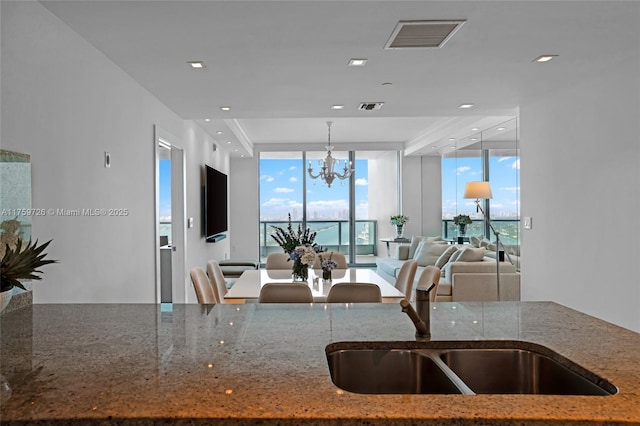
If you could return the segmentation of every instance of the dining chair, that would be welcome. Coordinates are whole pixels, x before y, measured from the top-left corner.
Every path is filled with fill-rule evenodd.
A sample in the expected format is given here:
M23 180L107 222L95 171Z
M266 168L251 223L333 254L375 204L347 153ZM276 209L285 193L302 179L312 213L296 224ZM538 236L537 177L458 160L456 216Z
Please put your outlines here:
M218 300L213 288L203 268L201 267L193 267L190 272L191 279L194 286L197 298L199 304L211 304L218 303Z
M219 264L216 260L210 260L207 264L207 274L219 302L219 303L223 303L225 294L227 293L227 289L225 277Z
M429 294L431 303L436 301L438 287L441 274L441 269L433 265L429 265L425 267L420 276L417 283L417 288L428 289L432 284L436 284Z
M313 298L312 293L310 288L307 284L299 283L267 283L262 286L259 297L259 303L313 303Z
M370 283L358 283L351 282L347 283L337 283L330 288L326 301L328 303L378 303L382 302L382 298L380 289L377 285Z
M289 261L290 257L289 254L277 252L278 253L271 253L267 256L266 263L266 269L292 269L292 263L293 262Z
M314 262L313 269L321 269L322 265L321 264L322 261L330 258L337 263L336 269L348 269L348 265L346 257L343 253L337 252L321 252L316 255L316 258Z
M413 301L413 293L414 280L418 265L416 260L406 260L403 264L397 276L395 283L395 287L400 291L405 294L406 300Z

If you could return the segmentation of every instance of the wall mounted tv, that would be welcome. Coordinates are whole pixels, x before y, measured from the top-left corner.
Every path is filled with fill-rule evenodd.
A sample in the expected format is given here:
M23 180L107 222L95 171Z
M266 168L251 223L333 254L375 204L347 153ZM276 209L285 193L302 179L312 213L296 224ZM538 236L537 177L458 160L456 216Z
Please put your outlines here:
M227 175L205 164L206 173L205 177L204 200L205 235L207 242L215 242L225 238L227 236L221 233L228 231L227 200L228 184L227 179Z

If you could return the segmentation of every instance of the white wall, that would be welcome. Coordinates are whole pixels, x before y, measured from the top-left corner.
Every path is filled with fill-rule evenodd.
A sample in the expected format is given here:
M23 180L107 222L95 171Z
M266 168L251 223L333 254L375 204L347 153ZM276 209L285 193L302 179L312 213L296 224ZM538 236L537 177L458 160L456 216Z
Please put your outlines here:
M521 217L533 217L533 229L522 231L522 296L524 300L551 300L636 331L640 331L640 223L640 147L640 67L636 54L635 59L615 64L603 74L521 107Z
M49 214L33 218L33 236L41 241L54 239L49 251L51 258L59 259L61 263L44 267L44 279L34 284L34 303L129 302L154 302L156 298L155 272L154 175L154 124L158 125L178 138L186 154L187 180L187 214L196 220L195 228L188 230L187 268L213 257L222 257L228 246L213 247L204 243L197 220L201 219L200 172L203 162L208 162L224 171L228 170L228 156L221 152L213 153L203 131L193 123L184 121L140 86L102 54L36 2L2 2L1 48L2 62L2 117L1 142L3 148L32 154L33 208L60 209L127 208L129 213L122 217L83 217ZM112 153L111 169L103 168L104 151Z
M253 158L232 158L230 168L232 177L229 190L231 195L230 208L230 233L234 236L231 246L231 258L259 259L259 224L258 155Z

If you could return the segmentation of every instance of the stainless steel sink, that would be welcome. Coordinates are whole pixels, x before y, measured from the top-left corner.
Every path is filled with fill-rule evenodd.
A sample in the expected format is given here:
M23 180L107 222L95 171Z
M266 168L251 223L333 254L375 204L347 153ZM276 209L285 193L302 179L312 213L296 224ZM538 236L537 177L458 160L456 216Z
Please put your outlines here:
M433 359L419 352L408 350L380 350L356 349L354 350L338 350L327 355L332 379L335 384L342 389L356 393L371 394L461 394L460 390L436 363Z
M591 381L582 375L553 359L549 357L533 351L518 349L461 349L443 352L439 355L444 362L475 394L540 394L563 395L609 395L616 392L615 386L605 383L601 386Z
M340 388L354 393L375 394L514 394L583 395L611 395L617 393L617 388L612 384L553 351L540 345L515 341L468 342L464 341L434 342L348 342L334 343L327 346L326 353L330 372L333 383Z

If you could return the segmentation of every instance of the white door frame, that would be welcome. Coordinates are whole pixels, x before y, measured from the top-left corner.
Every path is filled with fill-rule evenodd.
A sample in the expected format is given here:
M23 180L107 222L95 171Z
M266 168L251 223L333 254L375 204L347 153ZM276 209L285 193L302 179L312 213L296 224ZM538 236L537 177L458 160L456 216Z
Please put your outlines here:
M172 183L171 187L172 211L172 253L171 257L172 271L172 303L186 303L186 293L187 279L185 270L186 260L186 212L185 161L184 150L176 145L178 139L158 126L154 124L154 165L155 183L154 200L155 204L154 209L155 239L154 243L156 275L156 303L161 303L161 283L160 260L159 229L159 188L158 147L161 143L171 147L171 177Z

